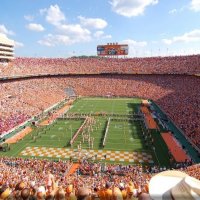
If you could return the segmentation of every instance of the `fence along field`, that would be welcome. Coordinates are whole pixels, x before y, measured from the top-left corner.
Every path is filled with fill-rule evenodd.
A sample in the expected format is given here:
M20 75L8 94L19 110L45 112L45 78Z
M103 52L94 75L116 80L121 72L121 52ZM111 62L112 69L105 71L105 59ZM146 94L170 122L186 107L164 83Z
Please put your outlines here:
M76 100L69 111L50 125L37 128L29 134L22 140L11 146L11 150L2 155L29 157L60 159L67 159L72 158L80 159L84 158L102 161L115 162L138 163L145 163L149 164L158 162L157 161L150 145L145 140L143 135L146 131L143 119L138 113L141 103L141 99L121 98L82 98Z

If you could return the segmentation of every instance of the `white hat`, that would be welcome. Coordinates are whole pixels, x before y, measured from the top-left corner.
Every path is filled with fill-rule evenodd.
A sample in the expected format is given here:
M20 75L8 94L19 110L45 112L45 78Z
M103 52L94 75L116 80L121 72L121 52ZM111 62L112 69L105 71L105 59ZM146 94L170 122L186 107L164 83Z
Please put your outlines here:
M120 182L119 184L119 188L125 189L124 188L124 183Z
M35 181L31 181L30 183L31 187L34 187L35 185Z
M182 172L178 171L165 171L156 175L150 180L149 187L149 193L152 199L155 200L180 200L184 199L189 200L200 200L200 180L198 180Z
M39 186L37 190L38 194L40 192L44 194L45 194L45 187L43 186Z

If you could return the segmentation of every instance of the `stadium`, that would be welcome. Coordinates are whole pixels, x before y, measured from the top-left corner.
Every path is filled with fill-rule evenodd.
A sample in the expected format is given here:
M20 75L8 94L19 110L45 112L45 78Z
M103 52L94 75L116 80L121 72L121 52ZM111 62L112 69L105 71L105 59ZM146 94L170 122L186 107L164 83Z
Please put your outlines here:
M94 57L50 58L25 58L21 57L7 58L4 53L3 59L13 60L5 66L5 62L0 65L1 73L1 116L0 121L1 143L1 171L14 169L19 173L29 174L24 181L13 175L9 184L15 185L13 181L17 180L22 191L26 181L41 179L42 184L46 176L40 175L40 170L51 171L54 181L58 181L70 190L68 195L73 194L77 185L85 183L95 192L97 198L103 198L100 194L101 189L100 177L104 177L105 182L116 183L122 186L120 190L131 190L136 195L141 192L148 193L148 184L153 174L170 169L176 169L187 173L199 179L200 146L199 123L199 113L200 97L199 89L200 55L168 57L134 58ZM5 179L0 179L2 184Z
M145 0L94 0L52 1L29 1L23 0L17 1L1 0L0 25L0 200L139 200L195 200L200 199L200 67L200 0L173 1Z

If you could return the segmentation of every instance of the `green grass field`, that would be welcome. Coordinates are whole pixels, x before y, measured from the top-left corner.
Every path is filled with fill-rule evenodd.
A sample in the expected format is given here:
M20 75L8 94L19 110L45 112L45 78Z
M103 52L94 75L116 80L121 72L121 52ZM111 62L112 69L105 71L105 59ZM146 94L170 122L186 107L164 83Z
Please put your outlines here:
M38 147L61 148L72 149L76 150L81 143L81 149L89 150L93 149L94 150L121 151L145 153L152 155L154 163L159 163L159 152L157 156L153 151L151 146L146 145L142 133L146 131L143 120L138 114L141 102L141 99L121 98L82 98L76 100L69 111L64 116L59 118L52 124L47 126L35 128L33 131L17 143L11 145L11 150L7 152L0 152L0 156L21 156L20 153L27 147ZM92 147L90 142L83 142L83 137L80 133L71 147L70 140L84 122L86 116L92 118L94 123L89 127L85 128L85 134L89 135L94 140ZM107 136L105 142L105 146L103 146L103 141L105 133L107 127ZM109 119L110 123L108 127L107 126ZM30 157L29 155L24 157ZM41 158L46 158L45 156ZM51 157L55 159L57 158Z
M141 138L141 123L138 121L133 122L125 121L116 121L112 120L109 127L108 132L106 143L104 149L109 150L120 150L135 151L133 150L142 151L146 151ZM106 113L107 115L112 114L119 114L119 115L123 114L125 115L132 114L138 111L141 100L139 99L120 99L122 98L116 99L92 98L83 98L85 99L78 100L73 106L68 113L86 113L89 115L91 114ZM90 136L95 138L94 143L94 149L102 148L101 145L102 140L105 130L106 124L109 116L95 116L96 123ZM75 146L79 144L82 139L80 134L75 143ZM88 148L90 147L86 144L81 146L84 148Z
M113 113L126 114L130 114L134 112L137 112L138 108L139 104L140 106L141 100L139 99L119 98L115 99L95 98L84 98L82 99L77 101L74 105L70 110L69 112L89 113L102 112Z

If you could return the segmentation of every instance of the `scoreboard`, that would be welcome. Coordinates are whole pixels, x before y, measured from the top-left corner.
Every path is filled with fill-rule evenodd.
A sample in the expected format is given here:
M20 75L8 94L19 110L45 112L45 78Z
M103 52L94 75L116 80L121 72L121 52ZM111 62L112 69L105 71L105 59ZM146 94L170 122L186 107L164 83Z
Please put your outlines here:
M108 45L98 45L97 48L97 55L100 56L113 56L124 55L128 55L128 45L126 44L110 43L106 44Z

